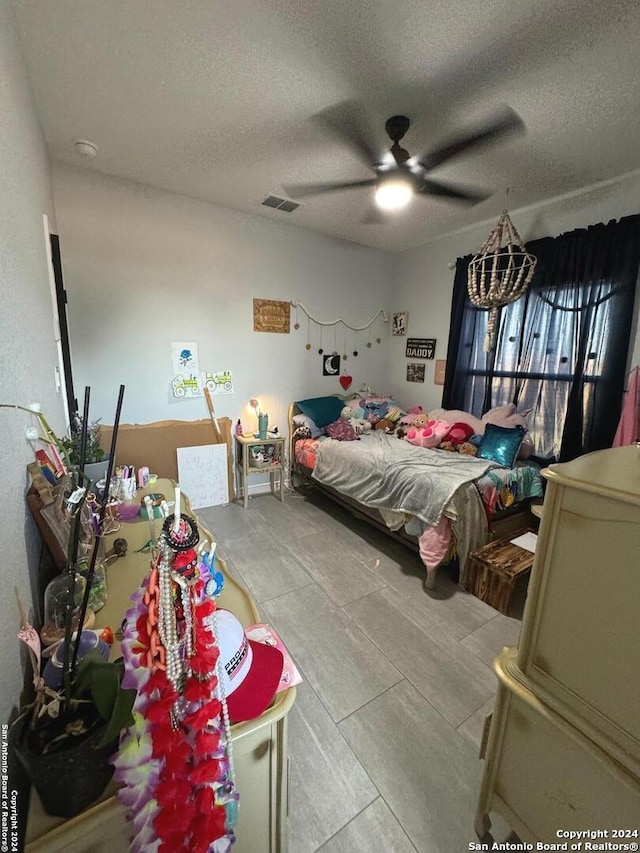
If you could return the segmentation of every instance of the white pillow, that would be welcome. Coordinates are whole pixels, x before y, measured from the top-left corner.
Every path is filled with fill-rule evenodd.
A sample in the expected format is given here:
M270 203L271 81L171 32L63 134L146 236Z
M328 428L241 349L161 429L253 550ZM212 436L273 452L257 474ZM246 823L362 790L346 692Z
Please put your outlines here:
M313 420L308 416L298 412L292 419L295 426L306 426L310 429L312 438L316 438L323 435L323 430L319 429Z

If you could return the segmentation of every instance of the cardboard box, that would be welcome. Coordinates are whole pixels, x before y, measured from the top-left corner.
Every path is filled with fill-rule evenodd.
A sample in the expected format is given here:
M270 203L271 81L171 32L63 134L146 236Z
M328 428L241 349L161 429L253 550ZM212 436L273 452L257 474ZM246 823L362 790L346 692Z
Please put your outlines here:
M165 420L146 424L123 424L119 425L116 449L116 464L125 465L132 465L137 469L144 466L159 477L166 477L178 482L177 461L177 448L220 443L209 418L196 421ZM221 436L227 446L229 501L235 500L233 466L231 421L228 417L217 418ZM112 426L101 425L101 446L108 451L110 447L113 430Z

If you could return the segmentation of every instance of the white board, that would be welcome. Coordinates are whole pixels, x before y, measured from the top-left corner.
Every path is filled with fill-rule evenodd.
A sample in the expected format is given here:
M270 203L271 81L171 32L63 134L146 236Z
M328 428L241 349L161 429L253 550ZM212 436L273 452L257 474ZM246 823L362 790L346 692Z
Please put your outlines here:
M177 448L177 463L179 484L194 510L229 503L227 460L227 447L225 443Z

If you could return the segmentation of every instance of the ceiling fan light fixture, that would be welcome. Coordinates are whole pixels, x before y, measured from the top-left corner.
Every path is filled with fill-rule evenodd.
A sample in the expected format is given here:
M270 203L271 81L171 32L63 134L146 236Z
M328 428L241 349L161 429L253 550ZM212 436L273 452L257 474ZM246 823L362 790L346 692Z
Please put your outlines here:
M394 177L381 181L378 186L375 193L375 200L377 205L382 209L388 211L396 211L405 208L410 202L414 193L413 185L410 181L402 177L394 176Z

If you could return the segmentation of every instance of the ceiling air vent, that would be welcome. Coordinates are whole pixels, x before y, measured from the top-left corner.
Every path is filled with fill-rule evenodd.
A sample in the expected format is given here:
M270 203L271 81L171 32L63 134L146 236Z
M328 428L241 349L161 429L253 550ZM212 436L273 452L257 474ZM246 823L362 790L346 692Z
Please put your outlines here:
M299 203L273 195L267 195L261 202L262 205L285 212L290 213L296 210L301 205Z

